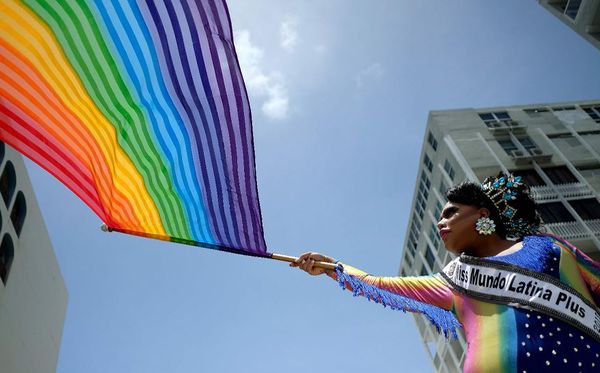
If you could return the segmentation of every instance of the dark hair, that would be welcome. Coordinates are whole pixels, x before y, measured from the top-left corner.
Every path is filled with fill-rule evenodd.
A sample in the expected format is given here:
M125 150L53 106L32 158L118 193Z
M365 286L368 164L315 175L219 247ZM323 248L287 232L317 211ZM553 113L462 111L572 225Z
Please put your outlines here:
M478 183L466 181L452 187L446 191L446 197L448 201L472 206L479 208L487 208L490 212L490 217L496 224L496 233L504 239L507 235L507 228L505 224L509 221L507 218L500 215L500 212L496 206ZM516 212L512 221L516 221L520 219L528 225L532 227L539 227L540 223L540 217L536 210L536 204L529 192L529 188L525 186L526 192L518 193L515 199L510 202L511 207L515 208ZM519 239L522 237L514 237Z

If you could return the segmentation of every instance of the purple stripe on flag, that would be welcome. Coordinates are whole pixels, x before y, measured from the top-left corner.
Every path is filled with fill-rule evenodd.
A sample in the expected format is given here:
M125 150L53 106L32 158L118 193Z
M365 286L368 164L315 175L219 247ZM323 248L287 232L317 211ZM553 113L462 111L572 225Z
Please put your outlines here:
M232 95L218 94L221 99L216 101L220 110L221 118L225 120L227 125L227 131L224 131L225 141L230 140L229 145L231 149L234 186L239 197L239 206L242 212L240 216L246 239L252 242L252 247L262 246L261 241L256 239L258 233L260 229L253 224L252 211L259 207L249 207L248 198L252 194L246 186L254 184L255 189L255 181L248 184L246 180L251 176L248 170L250 162L243 163L243 159L248 157L243 153L248 151L248 131L250 123L250 118L243 118L243 105L239 104L232 98L247 99L245 92L240 91L239 85L233 85L231 75L226 73L240 70L236 60L227 61L223 46L232 46L232 41L224 44L222 40L222 36L219 32L219 24L209 17L206 7L201 6L192 10L197 11L205 27L211 29L201 33L201 48L203 53L207 53L207 48L214 66L220 67L208 74L212 92L233 92ZM229 65L225 62L232 63ZM240 112L241 116L236 113ZM206 56L206 60L210 57Z
M237 110L239 127L241 131L244 131L244 141L242 142L243 154L244 170L247 174L244 175L244 193L251 198L250 202L254 202L249 207L253 230L253 242L260 242L263 236L258 211L260 207L258 202L254 158L254 152L252 131L251 124L251 116L248 110L249 106L247 104L248 96L242 81L238 61L233 48L227 48L227 45L224 49L229 66L230 77L234 92L241 92L235 96ZM231 24L225 3L223 1L211 2L210 3L213 17L217 20L218 33L230 41L233 46L232 37ZM251 139L249 145L247 138ZM252 180L255 181L253 186Z
M205 189L211 193L211 197L219 208L215 209L213 204L209 204L216 235L224 245L234 248L243 248L238 236L238 228L234 218L234 214L232 198L226 183L225 158L222 136L218 121L218 116L211 93L205 94L202 81L198 91L187 60L187 56L183 48L181 35L177 21L173 22L164 4L158 1L146 1L147 6L141 7L152 31L152 35L156 45L161 45L163 52L160 57L166 61L160 64L167 67L169 77L175 90L175 94L190 117L194 119L193 132L200 139L198 143L203 147L199 151L209 150L211 156L203 162L208 168L209 162L212 173L212 180L215 184ZM205 74L197 73L197 79L207 80ZM198 128L201 124L204 130L198 133ZM197 63L203 65L201 55ZM189 40L187 45L193 45L193 40ZM209 87L205 82L204 87Z
M209 50L211 59L213 63L215 76L214 80L209 79L211 82L213 92L232 92L232 95L219 94L220 100L217 100L218 107L222 110L224 120L225 120L229 142L231 148L232 174L237 195L242 197L238 199L240 212L241 224L243 228L242 234L245 242L250 242L250 236L249 231L253 228L247 224L250 219L248 206L243 202L247 202L245 196L247 195L245 186L242 182L245 178L243 158L242 152L247 141L245 131L240 131L240 129L245 123L243 116L240 121L236 122L238 105L235 101L231 102L230 99L241 96L241 92L231 84L231 80L226 72L232 69L227 65L228 61L223 54L225 48L222 48L220 42L221 33L219 29L219 24L212 18L209 9L205 8L206 4L197 8L205 29L201 36L207 36L206 40Z
M224 246L263 255L266 251L257 187L250 108L247 94L233 45L231 24L226 4L221 0L184 0L180 2L146 0L140 3L140 8L158 52L160 67L173 100L184 121L194 149L195 166L199 171L212 230L217 240Z

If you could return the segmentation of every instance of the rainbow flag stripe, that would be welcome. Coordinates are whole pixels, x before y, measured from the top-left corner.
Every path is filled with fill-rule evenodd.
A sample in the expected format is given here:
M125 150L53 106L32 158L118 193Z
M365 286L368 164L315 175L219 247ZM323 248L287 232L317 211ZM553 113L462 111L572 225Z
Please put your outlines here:
M227 6L223 0L96 0L1 0L0 5L0 138L58 178L91 208L111 230L257 256L267 256L257 189L250 107L233 42L232 30Z

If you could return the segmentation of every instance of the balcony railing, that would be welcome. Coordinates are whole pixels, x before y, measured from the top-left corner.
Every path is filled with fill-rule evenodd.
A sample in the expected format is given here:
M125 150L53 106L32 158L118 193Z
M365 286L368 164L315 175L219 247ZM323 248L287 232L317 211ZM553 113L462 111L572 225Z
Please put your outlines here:
M537 186L531 187L531 191L534 198L537 202L552 200L555 200L559 198L559 194L566 198L586 198L594 196L594 191L586 184L577 182L575 183L558 184L553 186Z
M581 239L589 238L589 234L583 225L578 222L560 222L556 223L546 224L545 226L549 232L564 238L568 240ZM600 219L596 219L592 220L584 220L584 222L587 226L592 232L595 236L600 237Z

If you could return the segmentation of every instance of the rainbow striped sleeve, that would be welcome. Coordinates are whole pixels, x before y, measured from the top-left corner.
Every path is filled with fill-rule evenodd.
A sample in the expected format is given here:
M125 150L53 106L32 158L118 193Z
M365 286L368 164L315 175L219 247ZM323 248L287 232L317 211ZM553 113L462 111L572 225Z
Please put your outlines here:
M257 191L250 107L234 46L228 10L223 0L144 1L140 0L1 0L0 5L0 138L44 168L68 187L92 209L111 230L259 256L267 256Z
M330 274L341 286L353 292L355 296L359 295L394 309L422 314L441 332L447 336L451 334L456 337L456 330L461 326L453 313L454 296L451 290L439 276L435 275L412 277L385 277L373 276L346 264L341 264L335 272Z
M560 271L561 279L573 286L577 286L577 279L581 277L589 289L598 297L600 297L600 263L593 260L583 252L562 238L555 236L551 236L557 245L561 248ZM579 286L579 291L586 296L587 289L583 289L583 286Z

